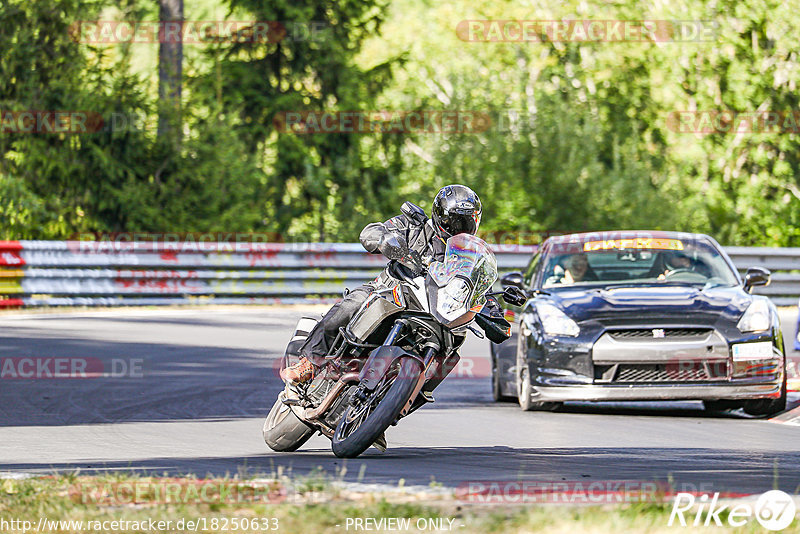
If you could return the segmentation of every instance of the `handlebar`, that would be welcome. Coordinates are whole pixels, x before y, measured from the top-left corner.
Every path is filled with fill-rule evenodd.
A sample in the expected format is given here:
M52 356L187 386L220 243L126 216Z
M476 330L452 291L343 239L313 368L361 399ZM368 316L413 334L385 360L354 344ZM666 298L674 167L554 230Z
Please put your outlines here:
M389 264L389 272L392 277L405 281L417 289L419 288L414 281L415 277L426 273L428 271L423 266L420 273L415 275L415 273L407 266L402 263L398 260L392 260Z

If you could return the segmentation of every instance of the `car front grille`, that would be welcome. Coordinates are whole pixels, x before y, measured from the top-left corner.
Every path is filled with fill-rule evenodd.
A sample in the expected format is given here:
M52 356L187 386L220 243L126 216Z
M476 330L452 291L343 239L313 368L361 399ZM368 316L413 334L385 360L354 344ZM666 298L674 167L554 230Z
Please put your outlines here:
M619 341L650 339L668 339L672 341L677 340L695 340L707 338L714 330L707 328L648 328L646 329L638 328L634 329L613 330L608 332L612 339Z
M613 384L684 383L727 381L730 375L728 343L720 333L706 327L672 327L651 329L639 327L620 328L605 332L592 346L592 359L594 366L594 378L597 383Z
M727 362L722 361L718 362L683 362L659 364L619 364L613 376L612 382L642 383L647 382L673 382L725 380L728 376Z

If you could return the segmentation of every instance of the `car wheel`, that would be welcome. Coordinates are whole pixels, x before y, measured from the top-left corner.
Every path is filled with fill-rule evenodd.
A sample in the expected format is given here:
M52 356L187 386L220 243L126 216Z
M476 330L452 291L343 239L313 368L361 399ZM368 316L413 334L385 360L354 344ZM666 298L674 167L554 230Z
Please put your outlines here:
M530 378L528 376L527 366L523 365L519 375L517 385L518 399L521 409L525 411L554 411L560 407L561 403L556 402L534 401L531 398L533 392Z
M502 386L500 382L499 362L496 355L492 352L491 359L492 387L492 397L495 402L510 402L516 400L512 397L502 393Z
M780 397L776 399L762 399L747 401L743 404L743 409L747 414L755 416L770 416L775 415L786 410L787 404L787 376L785 362L784 360L783 379Z

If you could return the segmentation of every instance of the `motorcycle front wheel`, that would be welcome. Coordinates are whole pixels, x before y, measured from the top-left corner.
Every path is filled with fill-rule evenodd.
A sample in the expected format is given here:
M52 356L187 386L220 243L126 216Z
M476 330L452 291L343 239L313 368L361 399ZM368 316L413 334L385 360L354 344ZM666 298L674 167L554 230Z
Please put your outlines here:
M387 373L372 393L365 401L348 407L338 424L332 441L332 450L337 457L353 459L369 448L396 419L412 395L422 370L421 364L413 358L402 358L394 371Z

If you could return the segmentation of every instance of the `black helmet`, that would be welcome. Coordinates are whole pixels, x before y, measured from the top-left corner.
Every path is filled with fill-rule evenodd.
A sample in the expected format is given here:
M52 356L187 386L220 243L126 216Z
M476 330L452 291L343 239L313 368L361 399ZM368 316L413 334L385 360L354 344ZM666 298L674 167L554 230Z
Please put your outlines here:
M445 239L461 233L476 235L480 223L482 210L480 198L470 188L463 185L448 185L440 190L433 201L432 214L433 221L441 237Z

